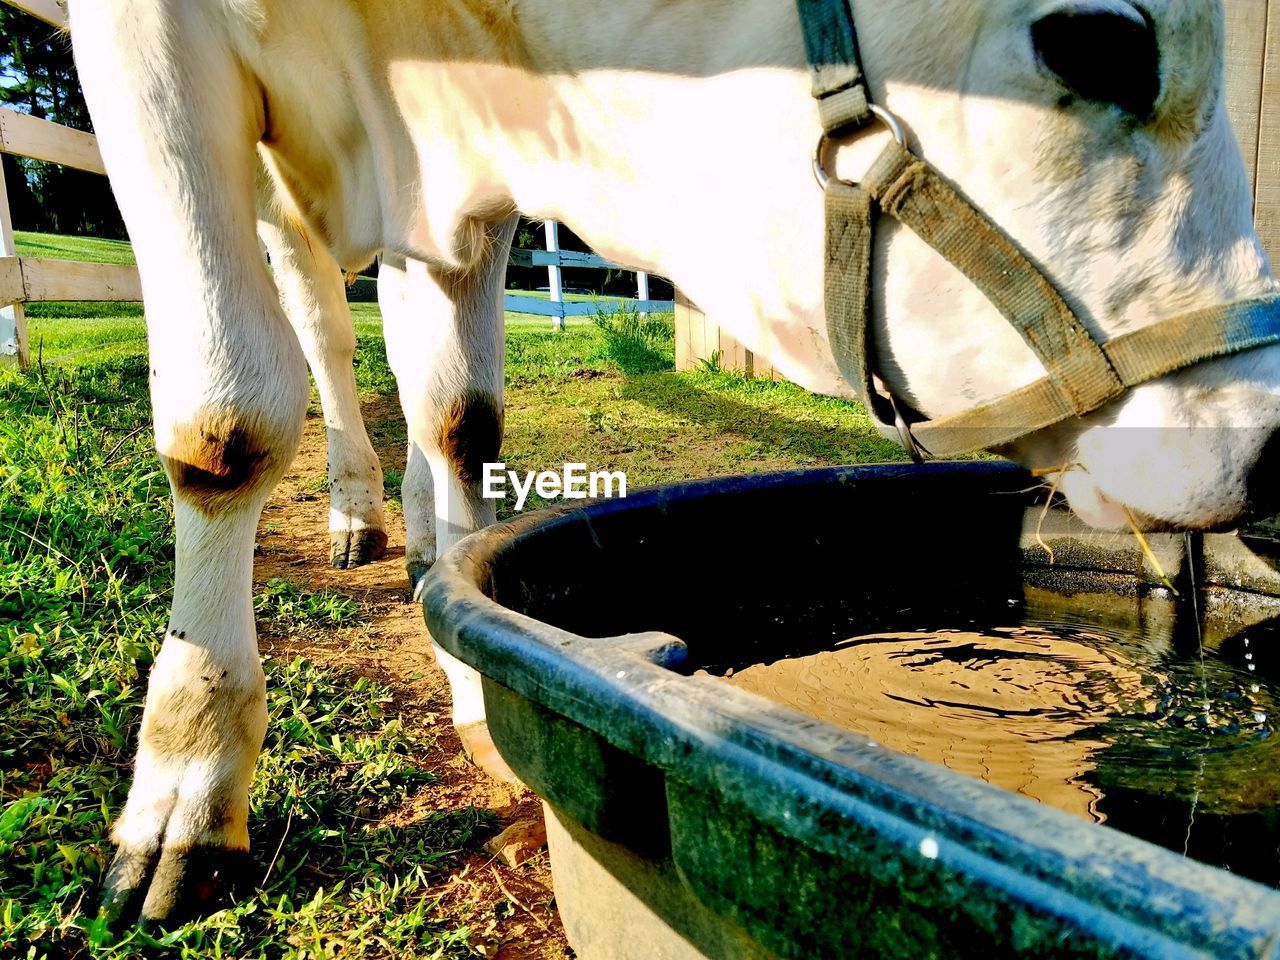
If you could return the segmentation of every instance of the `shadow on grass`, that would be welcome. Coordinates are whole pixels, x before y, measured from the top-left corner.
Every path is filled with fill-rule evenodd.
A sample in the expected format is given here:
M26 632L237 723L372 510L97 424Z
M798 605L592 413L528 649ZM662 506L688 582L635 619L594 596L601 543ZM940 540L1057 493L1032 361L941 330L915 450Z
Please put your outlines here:
M270 816L252 824L258 859L273 868L265 887L259 885L258 894L270 900L285 896L297 904L314 900L317 891L332 885L339 877L360 883L378 879L394 882L399 877L426 874L425 879L437 881L456 867L467 853L481 849L482 842L496 834L500 824L494 812L477 807L424 812L405 823L362 823L364 810L358 806L352 810L331 810L305 824L292 821L289 810L274 810ZM435 780L425 780L427 796Z
M828 398L816 398L793 385L759 381L723 374L680 374L665 372L629 377L621 391L621 396L673 416L699 423L717 432L742 435L793 457L827 463L863 463L907 459L900 446L879 436L859 404ZM741 398L759 396L764 402L757 404Z

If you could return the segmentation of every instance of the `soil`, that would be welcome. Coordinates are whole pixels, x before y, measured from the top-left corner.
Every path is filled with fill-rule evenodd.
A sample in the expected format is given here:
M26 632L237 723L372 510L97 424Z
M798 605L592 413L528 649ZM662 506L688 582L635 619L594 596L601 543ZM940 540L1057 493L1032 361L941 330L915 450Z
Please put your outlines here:
M437 811L477 808L493 811L501 829L518 821L542 819L541 804L532 792L493 780L466 759L449 719L449 689L444 675L433 659L420 604L412 602L403 563L405 538L402 514L388 502L389 545L383 559L362 567L337 571L328 564L328 497L323 491L327 468L326 437L322 418L312 415L307 420L299 454L263 511L255 569L256 588L276 576L313 590L332 590L352 597L363 605L368 621L360 627L261 638L262 653L281 659L304 656L315 663L367 676L391 690L402 718L424 725L437 746L422 762L438 779L385 818L389 826L405 824ZM560 960L571 955L555 906L546 850L514 868L481 851L469 853L440 889L442 920L471 926L477 954L497 960ZM396 402L379 398L364 405L365 420L384 469L404 470L405 451L403 422Z

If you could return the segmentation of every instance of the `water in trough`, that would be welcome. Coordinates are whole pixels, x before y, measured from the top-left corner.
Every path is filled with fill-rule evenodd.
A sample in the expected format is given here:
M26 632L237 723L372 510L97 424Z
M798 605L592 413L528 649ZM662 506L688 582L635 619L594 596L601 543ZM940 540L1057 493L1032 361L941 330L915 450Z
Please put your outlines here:
M814 653L810 635L802 655L712 670L734 684L877 741L1099 823L1104 823L1197 859L1271 885L1280 884L1280 626L1259 625L1214 641L1213 648L1171 626L1167 617L1148 617L1140 625L1116 621L1080 602L1057 607L1050 595L1017 606L1009 620L931 622L918 628L862 631ZM1185 621L1185 603L1169 607ZM814 627L813 609L803 618Z

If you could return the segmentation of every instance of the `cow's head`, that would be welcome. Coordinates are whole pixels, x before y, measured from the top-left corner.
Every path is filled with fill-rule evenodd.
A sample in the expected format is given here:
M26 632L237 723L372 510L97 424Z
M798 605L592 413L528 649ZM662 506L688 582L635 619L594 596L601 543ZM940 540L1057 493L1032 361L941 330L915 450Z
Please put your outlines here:
M1100 340L1195 308L1272 293L1276 288L1252 227L1250 188L1223 106L1223 28L1221 4L1202 0L1069 0L920 3L856 3L868 69L886 106L903 118L920 150L1037 261ZM1063 466L1059 485L1079 514L1096 525L1125 527L1125 510L1145 526L1214 527L1279 504L1280 468L1275 432L1280 423L1280 349L1267 348L1196 366L1135 389L1101 411L1025 438L1004 452L1039 469ZM956 412L1039 378L1044 371L1019 336L957 271L904 230L886 226L877 286L880 360L885 379L920 409L934 416ZM843 162L853 178L865 160L864 148L854 145ZM909 15L923 7L935 8L930 17Z

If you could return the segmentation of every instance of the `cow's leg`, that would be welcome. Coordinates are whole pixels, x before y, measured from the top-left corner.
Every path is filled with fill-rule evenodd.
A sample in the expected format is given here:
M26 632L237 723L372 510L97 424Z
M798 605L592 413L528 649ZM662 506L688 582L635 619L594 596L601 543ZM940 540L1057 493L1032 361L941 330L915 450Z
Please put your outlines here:
M330 561L337 569L358 566L379 558L386 549L387 536L383 510L383 478L381 466L368 437L359 404L353 368L356 340L339 267L317 238L306 236L280 212L269 188L259 187L259 233L268 249L285 312L297 335L317 385L327 432L330 548Z
M481 497L482 464L498 460L502 429L503 370L505 353L502 301L506 262L516 219L490 226L490 241L482 259L469 270L452 272L416 261L385 257L380 274L380 294L389 357L397 378L411 442L420 450L431 479L436 525L436 549L442 552L464 536L495 521L495 502ZM435 654L450 683L453 721L466 751L478 764L498 776L511 777L488 736L478 673L433 643ZM419 561L435 560L422 554Z
M434 485L431 470L423 453L416 444L410 440L401 492L406 531L405 563L414 599L419 599L426 574L437 555Z
M73 4L73 35L94 38L76 49L80 72L112 184L134 243L146 301L156 444L173 491L177 545L171 622L150 674L131 791L112 833L119 848L105 882L104 910L110 918L170 920L221 900L233 865L248 854L248 793L266 725L265 683L254 630L250 585L255 531L264 500L296 451L308 396L305 361L278 301L255 236L254 145L262 130L261 102L223 37L223 22L200 3L154 0L143 17L122 2Z

